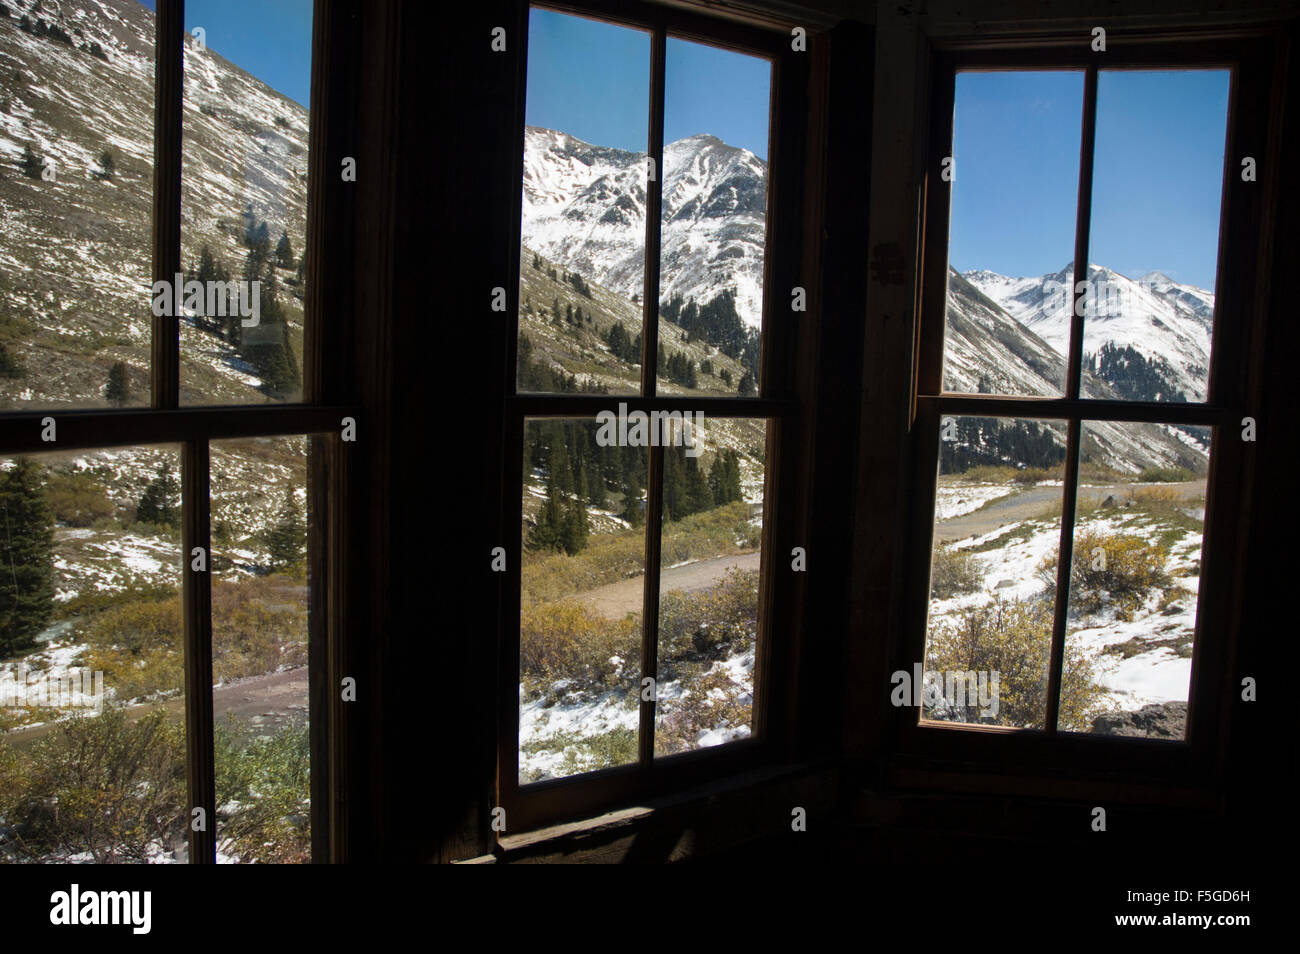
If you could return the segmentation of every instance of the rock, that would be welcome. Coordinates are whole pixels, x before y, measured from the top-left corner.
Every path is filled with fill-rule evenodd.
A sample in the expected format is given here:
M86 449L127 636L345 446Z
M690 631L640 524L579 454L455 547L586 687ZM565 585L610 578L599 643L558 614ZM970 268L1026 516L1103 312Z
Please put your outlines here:
M1108 495L1102 502L1100 506L1102 509L1113 508L1117 505L1113 495Z
M1166 606L1163 611L1163 615L1168 616L1176 615L1185 611L1185 608L1181 602L1177 601L1173 601Z
M1093 731L1098 734L1134 737L1159 738L1182 740L1185 734L1187 711L1187 702L1168 702L1159 704L1149 704L1136 711L1103 714L1093 720Z

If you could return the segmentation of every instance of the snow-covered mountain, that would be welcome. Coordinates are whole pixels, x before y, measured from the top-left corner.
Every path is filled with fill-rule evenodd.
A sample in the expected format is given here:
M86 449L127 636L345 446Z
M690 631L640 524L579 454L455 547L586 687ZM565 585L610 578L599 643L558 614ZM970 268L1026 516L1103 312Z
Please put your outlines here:
M525 138L523 193L523 245L629 299L642 293L647 154L588 144L560 131L528 126ZM767 164L747 150L731 146L711 135L696 135L664 146L661 299L679 295L705 304L726 289L736 294L736 309L747 326L760 326L767 180Z
M1153 373L1168 382L1161 399L1180 392L1188 401L1205 400L1208 377L1211 325L1214 307L1214 293L1192 286L1177 283L1156 271L1135 280L1095 263L1087 269L1091 284L1084 324L1084 352L1096 356L1106 344L1131 347L1153 365ZM1007 314L1050 345L1061 356L1068 351L1073 300L1069 290L1073 287L1073 266L1068 265L1056 273L1026 278L1008 277L984 270L968 271L963 277L1004 309ZM1099 396L1085 390L1087 396Z
M136 0L0 1L0 336L0 343L25 372L20 376L0 376L0 407L104 407L104 382L113 363L123 361L137 402L148 394L149 308L154 101L153 13ZM237 277L246 255L241 215L250 208L258 221L266 221L272 244L286 231L296 258L305 240L307 110L208 48L186 42L182 193L182 264L190 269L204 244ZM182 403L264 403L263 383L236 349L184 318L181 325ZM294 268L281 271L281 295L295 348L301 340L301 314ZM50 169L48 179L24 174L21 166L27 150ZM98 159L105 150L113 155L115 171L103 176Z
M966 277L950 269L948 294L943 387L946 391L1032 396L1058 396L1062 391L1067 359L1032 329L1022 324ZM1208 459L1204 446L1183 430L1164 425L1093 423L1084 431L1085 448L1096 461L1122 473L1135 473L1146 467L1183 467L1200 473ZM1082 384L1085 395L1100 398L1121 398L1113 386L1084 367ZM991 273L975 273L1002 290L1015 290L1014 282L1030 280L1003 279L999 287ZM1054 424L1048 427L1057 446L1065 447L1065 428Z

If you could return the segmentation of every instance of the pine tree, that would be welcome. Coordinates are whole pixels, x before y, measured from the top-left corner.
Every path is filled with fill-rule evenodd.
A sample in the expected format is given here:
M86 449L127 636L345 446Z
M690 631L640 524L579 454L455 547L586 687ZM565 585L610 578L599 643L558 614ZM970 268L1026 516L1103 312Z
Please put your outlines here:
M306 554L307 532L302 512L297 503L294 492L291 488L287 493L276 524L265 532L263 541L269 552L271 569L279 571L291 571L303 566Z
M290 268L294 267L294 257L290 241L286 229L282 234L277 244L275 252L276 263L279 267Z
M37 179L41 178L41 174L44 166L44 160L33 152L30 146L25 146L20 161L20 168L23 174L28 177Z
M43 630L53 611L54 581L53 554L53 516L46 499L38 466L28 458L18 458L11 469L0 475L0 659L7 658L34 645L36 635Z
M691 457L684 457L685 479L684 496L685 514L704 512L714 507L714 498L703 471L699 466L699 458Z
M106 147L100 151L97 157L97 162L99 166L99 172L95 173L96 178L103 180L112 179L115 173L115 160L112 151Z
M746 370L742 376L739 384L738 391L739 395L743 397L751 397L757 395L757 389L754 377L750 371Z
M105 397L108 403L116 407L124 407L130 399L130 390L126 364L122 361L117 361L111 366L105 388Z
M0 343L0 378L19 378L24 376L25 371L20 362L13 356L4 343Z
M670 447L664 449L663 468L663 507L665 518L671 521L680 520L687 512L685 491L684 458L683 449L679 447Z
M179 503L180 489L169 462L164 462L160 467L157 475L147 486L137 506L136 515L137 522L156 526L173 528L179 525Z
M635 528L641 526L644 518L641 502L641 490L644 479L644 467L637 447L620 448L621 468L620 485L623 498L623 509L620 516Z

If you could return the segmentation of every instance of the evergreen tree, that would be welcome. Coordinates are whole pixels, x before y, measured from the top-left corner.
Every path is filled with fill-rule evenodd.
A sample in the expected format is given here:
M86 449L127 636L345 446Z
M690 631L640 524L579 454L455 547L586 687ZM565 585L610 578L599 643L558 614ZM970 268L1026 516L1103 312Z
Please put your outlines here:
M4 343L0 342L0 378L19 378L24 376L25 372L20 362L13 356Z
M137 506L136 515L137 522L164 527L174 528L179 525L179 507L180 487L169 462L164 462L160 467L157 475L147 486Z
M307 531L302 512L297 503L294 492L291 488L287 493L276 524L265 532L263 541L269 552L271 569L281 571L297 569L303 565L306 555Z
M130 396L129 381L125 362L118 361L111 365L105 389L105 399L112 405L116 407L123 407L128 403Z
M25 146L20 161L20 168L23 174L28 177L37 179L41 178L41 174L44 166L44 160L33 152L30 146Z
M287 230L284 230L277 244L275 252L276 263L279 267L286 268L292 268L294 265L294 257L290 241L287 235Z
M724 367L720 371L718 376L725 386L730 387L732 383L732 376L729 370Z
M754 397L757 393L757 389L753 374L747 369L742 376L739 384L738 391L739 395L743 397Z
M640 458L639 448L628 447L620 448L621 468L620 486L623 497L623 509L620 516L632 526L637 527L642 525L644 516L641 504L641 491L645 477L645 467Z
M45 627L53 611L54 581L53 552L53 516L48 504L38 466L28 458L19 458L8 471L0 474L0 660L35 645L35 637Z
M715 501L703 471L699 466L699 459L694 457L685 457L683 454L685 475L684 500L686 514L703 512L713 508Z
M675 522L687 514L685 479L683 462L684 458L683 448L677 447L664 448L663 467L663 507L665 519Z
M112 179L115 173L115 159L111 150L106 147L100 151L97 157L97 162L99 166L99 171L95 174L96 178L103 180Z

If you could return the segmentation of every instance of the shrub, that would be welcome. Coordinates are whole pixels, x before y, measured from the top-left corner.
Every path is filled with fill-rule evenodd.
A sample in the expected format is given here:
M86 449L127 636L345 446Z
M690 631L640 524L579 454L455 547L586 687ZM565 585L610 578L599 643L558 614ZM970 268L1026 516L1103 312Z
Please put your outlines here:
M1189 469L1181 467L1164 467L1150 466L1142 470L1137 478L1138 482L1151 482L1170 483L1190 481L1196 479L1196 475Z
M638 735L635 729L618 727L601 734L590 736L569 738L563 735L547 740L546 748L550 751L563 745L564 753L560 776L569 776L603 768L636 763L638 756Z
M1050 599L1010 600L996 598L990 603L966 611L955 618L941 618L932 624L927 641L926 668L934 672L969 671L998 673L997 715L983 718L993 724L1043 729L1047 703L1047 684L1054 605ZM1062 677L1059 728L1087 732L1094 717L1106 709L1107 690L1097 681L1096 654L1084 650L1077 642L1067 640ZM980 721L978 707L968 707L954 716L961 721ZM941 716L927 708L928 719Z
M147 860L152 852L175 849L183 843L187 816L183 725L158 709L134 719L121 709L109 707L100 716L75 718L59 724L27 752L15 752L0 740L0 812L10 824L13 852L21 858L62 861L79 854L89 854L97 864Z
M56 519L69 526L82 528L90 527L103 518L114 516L115 509L104 488L103 484L92 475L84 472L74 471L66 473L50 472L46 485L46 497Z
M1108 604L1114 606L1118 620L1131 620L1135 611L1142 605L1151 591L1172 585L1172 580L1166 570L1168 551L1162 544L1150 542L1139 536L1089 529L1075 535L1071 571L1071 609L1085 615L1096 613ZM1039 566L1038 574L1053 590L1056 576L1056 558L1049 555Z
M612 685L618 676L619 665L611 660L617 656L624 660L623 672L630 670L629 660L639 658L640 624L635 614L621 621L607 619L576 599L524 606L521 612L520 629L520 669L527 687L562 679L574 680L582 687Z
M167 600L139 601L115 605L95 615L86 626L85 637L90 647L85 651L86 668L104 671L105 686L115 690L115 698L122 702L182 689L184 684L181 602L178 596Z
M662 699L659 704L661 716L656 727L655 742L655 755L668 755L697 748L702 734L709 731L724 732L739 730L752 724L752 677L737 682L725 667L713 666L681 680L682 695L672 699Z
M936 599L945 599L979 590L983 586L984 573L980 561L968 551L955 549L946 545L940 545L933 550L931 577L931 598Z
M660 597L658 638L659 662L670 677L675 662L720 658L749 650L753 645L757 627L759 572L732 567L727 570L722 580L710 589L690 593L674 590L665 591Z
M218 808L218 850L245 863L294 863L310 861L310 757L309 734L306 726L284 728L270 736L249 739L249 727L232 718L213 727L216 756L216 800Z

